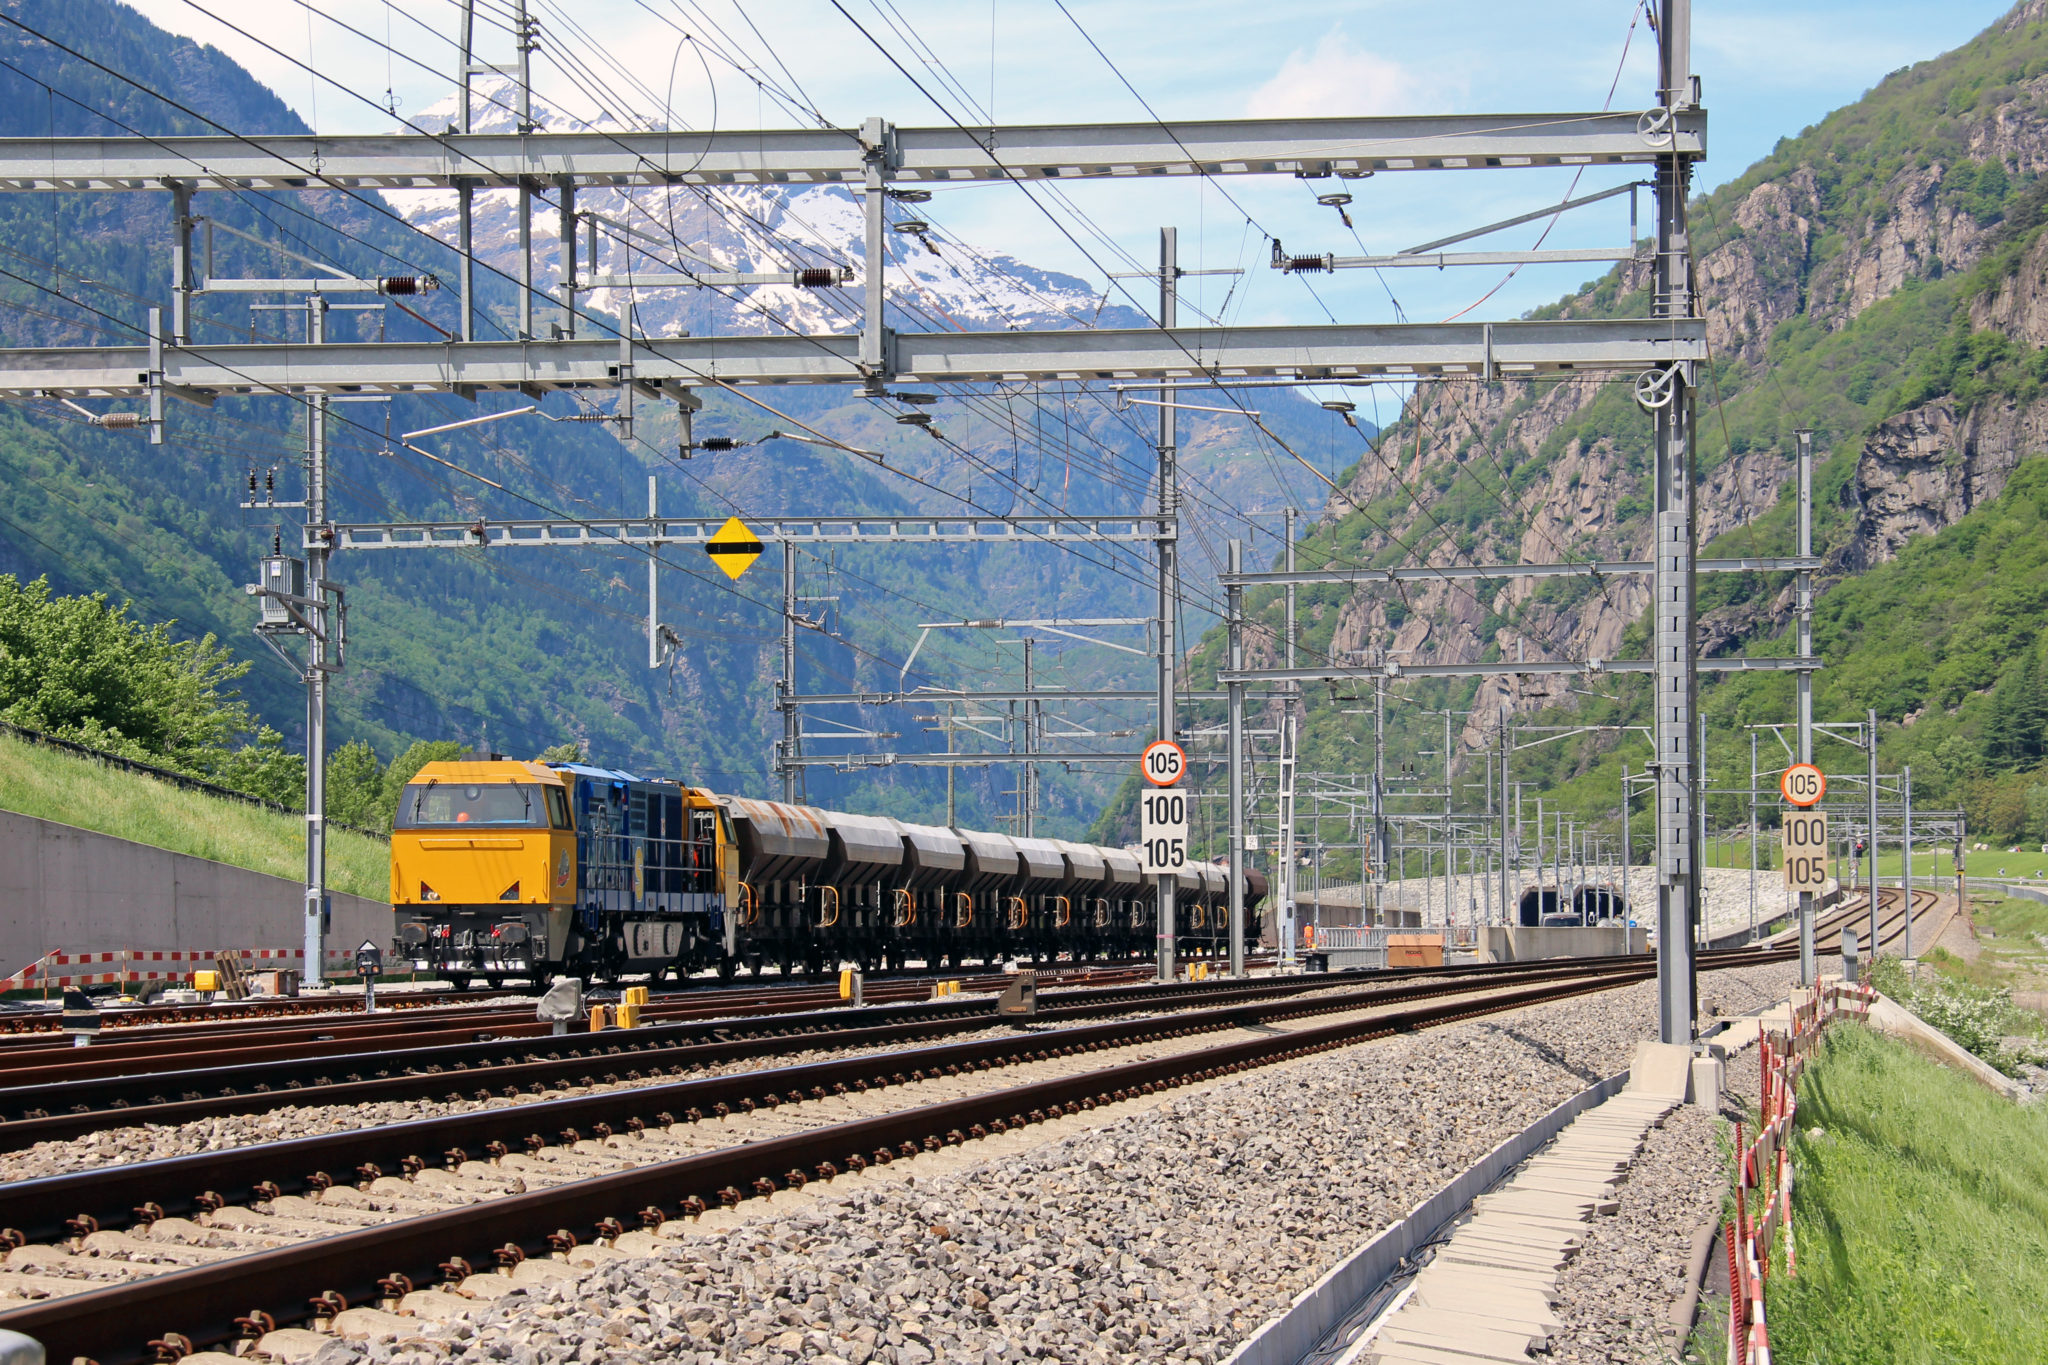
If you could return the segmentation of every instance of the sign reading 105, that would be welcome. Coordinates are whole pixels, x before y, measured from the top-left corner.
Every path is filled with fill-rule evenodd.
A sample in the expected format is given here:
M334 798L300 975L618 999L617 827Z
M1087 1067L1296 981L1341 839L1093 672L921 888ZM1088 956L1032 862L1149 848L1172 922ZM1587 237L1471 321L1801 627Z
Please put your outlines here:
M1141 814L1140 831L1144 872L1148 874L1167 874L1177 872L1188 864L1188 798L1184 792L1167 789L1143 791L1140 796Z

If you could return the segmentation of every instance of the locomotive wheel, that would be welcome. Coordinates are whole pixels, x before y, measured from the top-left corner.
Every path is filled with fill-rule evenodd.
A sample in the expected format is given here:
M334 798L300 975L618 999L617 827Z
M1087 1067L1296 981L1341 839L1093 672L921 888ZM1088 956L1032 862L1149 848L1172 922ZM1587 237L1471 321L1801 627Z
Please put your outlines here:
M486 977L486 985L488 989L494 992L502 991L505 986L505 978L501 976Z
M472 978L467 974L455 973L449 974L444 978L450 983L451 992L467 992L471 986Z
M737 974L738 964L729 957L722 957L717 964L717 972L721 982L730 982Z

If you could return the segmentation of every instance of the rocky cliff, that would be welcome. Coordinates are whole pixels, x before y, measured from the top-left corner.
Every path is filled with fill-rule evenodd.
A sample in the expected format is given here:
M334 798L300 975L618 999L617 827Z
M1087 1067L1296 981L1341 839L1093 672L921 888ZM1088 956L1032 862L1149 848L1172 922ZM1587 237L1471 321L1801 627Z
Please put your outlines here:
M1907 539L1937 531L2001 492L2017 464L2048 449L2048 368L2035 360L2048 340L2048 238L2040 234L2048 147L2048 0L2029 0L1962 49L1894 73L1862 100L1781 144L1771 157L1692 206L1698 287L1715 361L1704 374L1699 413L1701 539L1728 553L1789 553L1792 429L1815 427L1822 463L1818 528L1832 581L1893 558ZM1650 424L1622 384L1584 381L1423 385L1376 455L1365 459L1327 508L1319 540L1339 562L1455 564L1647 558ZM1404 597L1375 586L1316 608L1338 656L1427 662L1488 657L1617 658L1649 599L1647 581L1616 576L1594 581L1520 579L1412 584ZM1761 579L1703 600L1702 647L1729 653L1784 629L1791 599L1784 583ZM1541 312L1547 317L1641 314L1648 268L1628 263ZM1503 700L1524 713L1563 701L1580 684L1558 679L1486 681L1469 699L1480 718Z

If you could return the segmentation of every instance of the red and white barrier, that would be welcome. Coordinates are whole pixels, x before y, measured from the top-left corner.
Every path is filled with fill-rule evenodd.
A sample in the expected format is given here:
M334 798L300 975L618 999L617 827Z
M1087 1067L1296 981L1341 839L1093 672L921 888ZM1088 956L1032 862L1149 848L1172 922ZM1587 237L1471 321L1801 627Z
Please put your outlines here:
M51 952L8 978L0 979L0 991L115 983L157 979L181 980L196 970L211 970L216 956L237 954L256 970L303 967L304 949L270 948L225 948L216 950L135 950L81 953ZM346 950L328 949L323 954L323 969L352 968L354 956Z
M1766 1032L1759 1043L1762 1065L1761 1126L1753 1142L1745 1142L1741 1124L1737 1130L1736 1219L1727 1226L1731 1279L1728 1365L1770 1365L1770 1352L1764 1312L1765 1288L1772 1268L1771 1251L1781 1233L1783 1273L1796 1276L1796 1250L1791 1209L1794 1177L1789 1145L1797 1110L1796 1085L1805 1063L1827 1026L1842 1015L1865 1017L1876 994L1868 985L1837 984L1793 1007L1787 1032Z

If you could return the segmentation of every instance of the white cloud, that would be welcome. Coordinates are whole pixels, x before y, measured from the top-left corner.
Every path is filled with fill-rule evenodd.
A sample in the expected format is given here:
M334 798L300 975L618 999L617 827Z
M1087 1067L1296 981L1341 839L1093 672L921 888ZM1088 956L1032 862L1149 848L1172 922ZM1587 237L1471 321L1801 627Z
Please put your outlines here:
M1440 102L1426 98L1422 83L1402 64L1358 48L1340 28L1333 28L1318 41L1313 50L1298 49L1290 54L1275 75L1249 97L1245 115L1253 118L1359 116L1416 112Z

